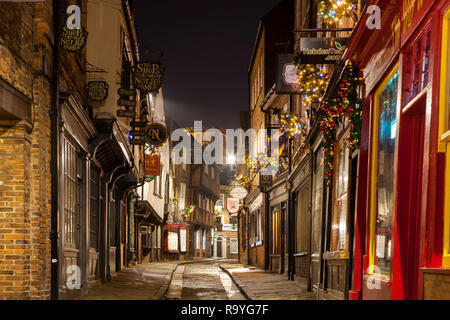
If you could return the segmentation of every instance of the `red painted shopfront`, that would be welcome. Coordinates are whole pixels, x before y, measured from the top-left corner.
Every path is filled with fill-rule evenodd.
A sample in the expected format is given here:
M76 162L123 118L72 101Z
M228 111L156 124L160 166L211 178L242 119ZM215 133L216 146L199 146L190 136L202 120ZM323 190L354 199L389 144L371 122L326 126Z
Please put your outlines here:
M450 1L401 0L395 1L369 1L369 5L378 5L381 10L381 29L369 29L366 24L369 14L365 15L356 26L344 59L350 59L361 71L365 87L361 137L357 207L355 227L355 247L353 273L353 287L350 293L350 299L406 299L445 298L450 296L450 266L448 262L449 208L445 195L449 198L449 156L448 149L449 111L450 81L448 75L449 37L448 28ZM448 283L448 287L437 282Z

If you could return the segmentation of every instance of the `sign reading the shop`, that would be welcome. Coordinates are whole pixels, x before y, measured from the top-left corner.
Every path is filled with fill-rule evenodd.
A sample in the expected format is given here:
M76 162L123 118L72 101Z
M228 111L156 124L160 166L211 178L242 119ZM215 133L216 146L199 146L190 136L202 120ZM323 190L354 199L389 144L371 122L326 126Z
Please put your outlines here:
M146 128L146 133L145 138L148 144L156 147L160 147L161 146L167 141L168 137L168 132L165 126L161 124L157 123L153 123Z
M155 92L159 90L162 85L163 79L163 67L161 63L153 62L139 62L132 68L133 74L134 84L135 88L139 90L144 93Z
M343 54L349 41L349 38L300 38L300 62L303 64L335 64L336 62L340 61Z
M160 176L160 156L159 154L155 154L151 155L147 154L145 156L145 175L148 176Z
M231 190L230 195L234 198L240 199L244 199L247 196L248 192L245 188L241 187L236 187Z
M136 96L136 90L134 89L119 88L118 90L118 94L122 96Z
M230 214L237 213L239 210L240 205L240 200L236 198L232 198L228 197L226 199L226 209Z
M137 106L136 105L136 101L135 100L119 99L117 102L118 106L133 107Z
M59 43L62 48L70 52L77 52L83 49L86 43L88 32L84 28L76 29L70 29L64 26L60 32L60 36Z
M104 81L90 81L86 86L87 94L89 99L96 102L100 102L104 100L105 100L108 95L109 85Z
M117 112L117 116L119 117L123 117L134 118L136 116L136 112L133 110L118 110Z

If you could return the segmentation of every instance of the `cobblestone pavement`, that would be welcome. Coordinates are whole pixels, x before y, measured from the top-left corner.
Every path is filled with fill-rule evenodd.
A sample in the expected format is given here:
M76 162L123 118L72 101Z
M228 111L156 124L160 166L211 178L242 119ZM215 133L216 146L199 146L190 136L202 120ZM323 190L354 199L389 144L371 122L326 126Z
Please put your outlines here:
M113 276L110 283L102 284L96 284L90 287L87 295L77 294L73 293L66 296L65 299L70 300L157 300L163 297L170 282L171 273L176 267L179 262L156 262L134 266L136 267L126 268Z
M235 300L245 300L245 298L239 291L229 276L222 271L215 262L209 262L205 263L196 263L178 267L174 274L168 291L165 299L198 300L226 300L230 299Z
M288 280L285 275L270 272L254 267L250 267L239 264L221 263L220 265L223 270L227 272L244 292L247 298L253 300L316 300L316 294L307 291L300 286L298 282Z

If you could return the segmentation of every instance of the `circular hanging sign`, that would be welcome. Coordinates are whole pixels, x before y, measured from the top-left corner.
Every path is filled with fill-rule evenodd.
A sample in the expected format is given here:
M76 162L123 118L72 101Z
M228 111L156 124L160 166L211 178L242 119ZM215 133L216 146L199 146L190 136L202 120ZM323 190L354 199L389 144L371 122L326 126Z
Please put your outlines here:
M62 29L60 35L59 43L62 48L70 52L76 52L82 50L85 46L88 33L84 28L76 29L70 29L65 26Z
M105 100L108 95L109 85L104 81L90 81L86 86L87 94L89 99L93 101L100 102L104 100Z
M145 133L145 139L147 143L151 146L159 147L161 146L167 141L168 137L168 132L165 126L161 124L157 123L152 123L146 128Z
M240 200L245 198L248 194L248 192L245 188L241 187L234 187L230 192L231 197L235 198L240 199Z
M132 67L133 80L135 88L139 90L144 93L157 92L161 88L163 80L163 74L164 70L162 64L157 62L140 62Z

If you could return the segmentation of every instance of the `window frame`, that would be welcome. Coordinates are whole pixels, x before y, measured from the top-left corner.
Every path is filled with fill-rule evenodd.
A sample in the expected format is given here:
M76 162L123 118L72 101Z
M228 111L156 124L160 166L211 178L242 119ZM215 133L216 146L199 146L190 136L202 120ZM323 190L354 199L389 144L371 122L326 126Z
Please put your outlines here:
M367 274L375 275L387 279L391 279L393 268L392 263L389 276L375 272L375 268L371 268L371 265L375 267L376 243L376 220L377 216L378 190L377 184L378 182L378 160L379 144L378 140L379 136L379 125L380 117L379 113L380 105L380 95L387 87L390 81L398 74L398 84L396 112L396 119L398 125L399 117L399 109L401 105L400 101L402 93L400 69L400 65L398 61L396 64L386 76L375 92L374 97L373 111L371 122L372 131L371 136L372 145L370 149L371 151L371 157L370 176L371 174L370 190L369 235L369 246L368 250L369 264ZM391 256L392 258L394 251L394 239L392 239ZM394 152L397 154L398 140L396 138ZM396 204L394 200L392 213L395 215L396 208ZM393 233L395 229L395 219L394 218L391 228ZM396 189L396 184L394 178L394 194ZM394 155L394 165L396 160L396 155Z
M449 57L450 53L450 40L448 39L450 35L450 8L446 8L442 16L442 41L441 54L440 77L439 115L439 131L438 140L439 152L445 154L445 175L444 194L450 192L449 187L450 189L450 103L448 103L450 99L450 76L447 74L450 69L450 61ZM444 197L443 249L442 254L442 266L446 268L450 268L450 201L449 197Z

